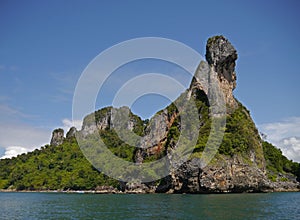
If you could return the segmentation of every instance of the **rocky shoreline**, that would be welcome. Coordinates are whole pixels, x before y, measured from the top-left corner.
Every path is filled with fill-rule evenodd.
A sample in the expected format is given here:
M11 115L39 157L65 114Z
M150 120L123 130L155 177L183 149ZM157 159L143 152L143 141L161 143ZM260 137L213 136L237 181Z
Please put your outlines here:
M4 189L0 190L0 193L60 193L81 194L237 194L237 192L216 192L196 193L164 193L148 192L150 191L145 192L138 190L129 191L125 192L117 190L118 189L112 190L105 190L101 191L91 190L44 190L2 190ZM249 192L245 192L248 193L270 193L291 192L300 192L300 188L283 188L285 187L278 189L274 190L264 191L258 192L260 191Z
M102 186L98 187L94 190L26 190L4 189L0 189L0 193L7 192L13 192L36 193L65 193L88 194L225 194L248 193L264 193L287 192L300 192L300 184L296 181L288 181L284 182L278 181L269 183L270 188L268 190L267 188L260 190L254 190L250 188L248 190L238 191L216 191L208 190L210 191L187 192L180 192L172 190L165 192L160 192L155 189L155 187L148 186L144 184L127 184L126 189L124 190L120 190L111 186Z

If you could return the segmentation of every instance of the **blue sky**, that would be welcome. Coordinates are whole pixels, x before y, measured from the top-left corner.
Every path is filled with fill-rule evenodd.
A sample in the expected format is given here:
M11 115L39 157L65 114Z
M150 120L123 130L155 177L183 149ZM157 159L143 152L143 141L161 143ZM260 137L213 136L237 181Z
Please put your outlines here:
M234 94L251 112L253 118L260 130L268 135L269 140L281 147L286 155L300 161L300 104L298 96L300 92L300 72L299 68L300 54L299 1L149 1L27 1L1 0L0 5L0 148L0 155L11 155L36 148L43 144L48 143L53 129L57 127L67 128L71 125L72 111L72 98L76 83L82 72L92 59L104 50L120 42L134 38L151 36L169 38L182 42L204 55L206 41L210 36L221 34L227 37L237 49L239 56L236 69L238 81ZM165 99L157 97L158 106L149 105L151 98L146 97L137 101L135 111L146 117L167 103ZM158 65L154 61L141 65L137 63L123 69L120 73L128 73L124 79L130 76L129 72L146 68L152 70L151 64L157 68L184 74L176 68L164 64ZM102 101L99 96L98 107L106 105L107 100Z

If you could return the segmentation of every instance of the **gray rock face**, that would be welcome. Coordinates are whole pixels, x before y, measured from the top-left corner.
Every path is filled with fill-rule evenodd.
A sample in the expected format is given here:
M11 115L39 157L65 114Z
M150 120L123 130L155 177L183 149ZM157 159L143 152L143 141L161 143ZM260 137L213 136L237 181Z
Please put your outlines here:
M156 188L153 184L137 183L127 183L123 185L122 189L125 193L136 194L151 193L155 193L155 188Z
M56 129L52 132L52 136L51 140L50 145L55 146L57 146L63 143L64 139L64 130L60 128L57 129Z
M169 191L172 193L207 193L230 192L263 192L273 190L272 185L263 172L256 166L245 163L241 157L236 155L232 158L226 157L221 157L214 161L203 169L199 169L199 159L193 159L182 165L178 170L171 174L170 183L169 182L170 187Z
M165 108L160 114L156 114L150 121L145 130L145 134L140 140L139 147L142 148L138 150L136 154L136 158L135 159L136 163L142 163L145 156L150 156L162 150L161 148L166 138L170 125L170 119L169 119L167 110Z
M237 60L237 52L230 42L226 38L222 36L216 36L211 38L207 41L206 50L206 59L210 67L210 71L211 71L210 75L213 76L216 72L219 79L219 85L222 90L223 91L226 103L231 107L234 108L236 107L236 102L233 96L232 91L235 89L236 85L235 61Z
M89 115L84 118L82 127L81 132L83 135L84 136L95 133L99 130L101 130L108 129L110 125L111 113L111 107L107 107L109 108L102 109L98 111L100 116L96 117L97 112Z
M138 117L134 117L132 113L128 107L124 106L119 108L107 107L97 111L85 117L83 123L82 128L80 132L85 137L90 134L92 134L100 130L113 129L121 132L117 133L122 136L121 139L126 139L126 135L133 131L139 122ZM128 140L131 144L133 141ZM123 131L125 134L122 134Z
M117 189L111 186L97 186L95 190L95 193L100 194L112 194L119 193L121 192Z
M281 173L282 177L277 178L276 182L272 182L271 185L274 190L272 191L281 192L285 192L289 191L291 192L296 191L300 191L300 187L299 183L296 179L295 176L292 176L288 174L282 174ZM280 178L285 178L285 181L280 180Z
M235 62L237 59L237 52L230 42L224 37L222 36L216 36L209 39L206 46L206 59L209 65L213 67L216 72L220 75L221 75L229 82L234 82L235 84L236 76L234 70L235 72Z
M74 127L71 127L67 133L66 136L66 138L70 138L75 137L75 135L77 131L78 130Z

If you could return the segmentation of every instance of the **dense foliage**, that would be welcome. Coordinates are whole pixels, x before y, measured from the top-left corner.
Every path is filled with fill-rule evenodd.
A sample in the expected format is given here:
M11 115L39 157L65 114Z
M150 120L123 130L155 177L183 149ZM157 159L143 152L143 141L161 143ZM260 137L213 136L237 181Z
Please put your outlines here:
M99 138L98 134L91 134L84 144L88 149L82 152L77 143L75 137L66 138L62 144L58 146L47 145L38 150L9 159L0 160L0 189L33 190L89 190L94 189L98 186L108 185L118 187L120 182L106 176L94 168L82 153L99 156L97 147L93 147ZM287 159L278 148L267 142L262 141L248 111L242 104L238 103L238 107L226 117L226 127L222 143L218 150L219 154L225 155L230 157L236 154L241 154L247 161L250 150L255 152L256 159L261 165L265 159L269 178L275 181L279 174L290 173L296 175L300 180L300 164ZM190 114L191 109L185 108L185 111L178 111L177 107L182 105L184 94L177 101L176 105L173 103L167 107L167 114L172 123L170 126L166 139L161 147L156 154L145 156L144 162L156 160L166 155L170 148L175 148L181 132L181 127L180 118ZM211 119L209 116L209 105L205 94L201 91L196 91L194 101L199 114L200 126L198 140L192 155L192 157L200 157L207 143L208 137L211 132ZM134 162L137 148L131 146L120 139L115 131L110 128L98 131L102 140L113 154L127 161ZM130 119L135 122L133 130L136 134L141 136L145 135L145 127L150 123L149 120L142 121L139 117L130 112ZM93 123L95 119L100 120L110 114L111 107L107 107L87 116L84 121L85 125ZM111 169L120 169L118 166ZM163 113L161 111L156 114Z
M228 115L226 119L226 129L224 135L223 141L219 149L219 153L232 156L234 154L238 152L244 152L252 148L257 147L260 143L256 140L260 140L259 134L253 122L249 116L249 112L240 103L236 110L235 108L233 113Z
M118 182L102 174L91 165L89 161L85 158L77 144L75 138L70 138L72 139L65 140L64 143L58 146L53 146L47 145L38 150L25 154L20 155L11 159L6 159L0 160L0 188L7 189L7 188L21 190L58 190L56 189L66 190L71 189L76 190L93 189L100 185L110 185L117 186Z
M269 173L269 178L273 180L274 180L277 174L280 173L291 173L298 177L297 178L298 182L300 179L300 164L291 160L287 159L282 153L282 151L271 144L265 141L262 143L264 151L264 155L267 165L267 169Z

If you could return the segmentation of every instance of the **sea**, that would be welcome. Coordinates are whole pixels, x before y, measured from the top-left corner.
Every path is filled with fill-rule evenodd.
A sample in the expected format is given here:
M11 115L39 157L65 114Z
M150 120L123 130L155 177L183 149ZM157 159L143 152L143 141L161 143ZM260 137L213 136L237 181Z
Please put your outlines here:
M24 219L28 220L33 219L130 219L300 219L300 193L291 192L287 193L233 194L132 194L92 194L70 193L11 192L4 192L0 194L0 219Z

